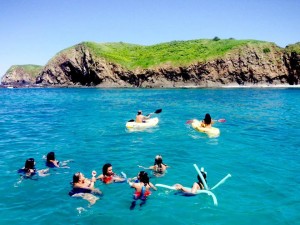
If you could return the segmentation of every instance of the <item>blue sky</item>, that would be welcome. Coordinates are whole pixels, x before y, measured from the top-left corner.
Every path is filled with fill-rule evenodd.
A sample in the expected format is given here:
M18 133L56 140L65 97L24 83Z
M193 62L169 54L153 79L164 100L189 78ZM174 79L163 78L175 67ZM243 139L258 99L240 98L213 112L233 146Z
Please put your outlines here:
M106 42L124 42L145 45L149 45L176 40L187 40L220 37L218 38L253 39L274 42L279 46L284 47L289 44L293 44L300 41L300 0L294 0L173 0L109 0L8 0L0 2L0 27L1 31L0 40L0 78L13 65L33 64L44 65L58 52L83 41Z

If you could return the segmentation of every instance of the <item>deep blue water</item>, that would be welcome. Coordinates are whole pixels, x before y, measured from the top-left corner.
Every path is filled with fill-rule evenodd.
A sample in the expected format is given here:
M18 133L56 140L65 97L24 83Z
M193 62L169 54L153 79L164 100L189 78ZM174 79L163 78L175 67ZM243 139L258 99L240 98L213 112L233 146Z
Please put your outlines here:
M299 192L300 176L299 154L300 138L300 89L165 89L81 89L0 89L0 155L1 183L0 224L95 224L141 224L145 225L160 224L231 224L299 224L300 196ZM225 183L213 191L218 200L218 206L214 206L211 198L206 195L198 195L194 197L182 197L166 189L160 188L151 195L144 206L129 210L133 191L126 183L106 185L97 182L96 186L102 190L104 194L94 205L89 206L87 201L69 197L70 182L74 173L80 171L89 177L94 168L100 175L103 164L109 162L113 164L113 170L117 173L123 171L131 178L141 170L136 165L151 166L156 154L162 154L165 163L170 166L166 175L162 177L152 177L150 182L171 185L178 183L190 187L196 179L197 173L193 166L194 162L208 172L207 182L211 187L229 173L233 175ZM49 176L33 180L27 179L21 181L16 171L23 166L27 158L34 157L40 170L46 167L43 157L50 151L55 151L57 159L62 161L72 159L69 169L52 169ZM160 108L164 109L158 116L160 120L159 126L142 132L128 132L125 128L126 121L135 117L137 110L141 109L147 114ZM192 118L203 119L205 113L210 113L214 119L226 118L226 122L214 124L222 131L218 138L208 138L205 134L197 132L185 123Z

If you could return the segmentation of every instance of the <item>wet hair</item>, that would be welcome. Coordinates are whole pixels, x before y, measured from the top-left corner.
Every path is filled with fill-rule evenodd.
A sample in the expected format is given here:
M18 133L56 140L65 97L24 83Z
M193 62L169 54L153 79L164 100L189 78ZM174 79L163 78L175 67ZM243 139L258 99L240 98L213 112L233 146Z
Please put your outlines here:
M167 166L163 163L162 156L161 155L157 155L155 158L154 165L155 166L156 164L159 169L160 171L162 167L162 165L163 165Z
M162 164L162 157L159 155L158 154L155 158L154 165L158 165Z
M141 115L142 113L142 111L140 109L137 113L137 115Z
M206 182L207 182L206 177L206 173L201 171L201 173L205 181ZM197 178L200 183L203 184L203 183L199 175L197 175Z
M207 113L205 116L204 121L205 124L211 124L212 121L211 118L210 114Z
M104 175L108 175L107 172L108 168L113 166L109 163L107 163L103 165L102 170L102 174Z
M144 184L145 187L148 183L149 185L150 179L151 178L149 178L147 173L144 171L140 171L139 176L140 183L141 182L145 183Z
M154 163L154 167L156 165L160 171L162 167L162 165L167 166L167 165L163 163L162 158L162 156L161 155L157 155L155 158Z
M50 162L50 160L55 160L55 153L53 152L49 152L47 155L47 162Z
M25 166L24 166L26 170L32 169L36 169L34 168L35 164L34 158L30 158L25 161Z
M74 174L73 177L73 184L76 183L80 182L79 181L80 175L80 173L78 172Z

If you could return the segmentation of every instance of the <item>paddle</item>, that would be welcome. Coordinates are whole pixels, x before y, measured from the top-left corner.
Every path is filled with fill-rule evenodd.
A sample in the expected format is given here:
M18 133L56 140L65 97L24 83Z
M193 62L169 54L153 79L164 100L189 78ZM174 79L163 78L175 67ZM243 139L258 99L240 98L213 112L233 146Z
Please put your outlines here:
M224 119L220 119L216 120L212 120L215 122L219 122L222 123L227 121ZM186 124L190 124L194 121L193 120L190 120L186 121Z
M149 114L146 116L150 116L152 114L158 114L162 112L162 109L157 109L156 111ZM132 119L127 122L136 122L134 121L136 120Z
M147 115L148 116L152 114L158 114L162 112L162 109L157 109L156 111Z

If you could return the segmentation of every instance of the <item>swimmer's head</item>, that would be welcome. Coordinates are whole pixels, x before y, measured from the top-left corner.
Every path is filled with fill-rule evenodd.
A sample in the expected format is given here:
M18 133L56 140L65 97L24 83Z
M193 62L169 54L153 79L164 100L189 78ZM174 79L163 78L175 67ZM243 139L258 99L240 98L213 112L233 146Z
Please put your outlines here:
M112 175L113 174L112 169L112 165L109 163L107 163L103 165L102 171L103 175Z
M201 171L201 173L205 181L206 181L206 173ZM199 175L197 175L197 177L198 181L202 183L202 181Z
M210 114L207 113L205 116L204 121L205 124L211 124L211 118Z
M47 162L49 162L51 160L55 160L55 153L53 152L49 152L47 155Z
M145 185L149 183L149 179L148 174L144 171L140 171L138 178L140 181L141 183L142 181Z
M73 184L76 183L78 183L80 179L81 174L82 173L78 172L74 174L73 177Z
M162 162L162 156L161 155L157 155L155 158L154 166L155 165L157 165L162 164L163 160Z
M26 160L25 164L25 168L28 169L34 169L35 163L34 158L30 158Z
M137 115L141 115L142 114L142 110L138 110Z

